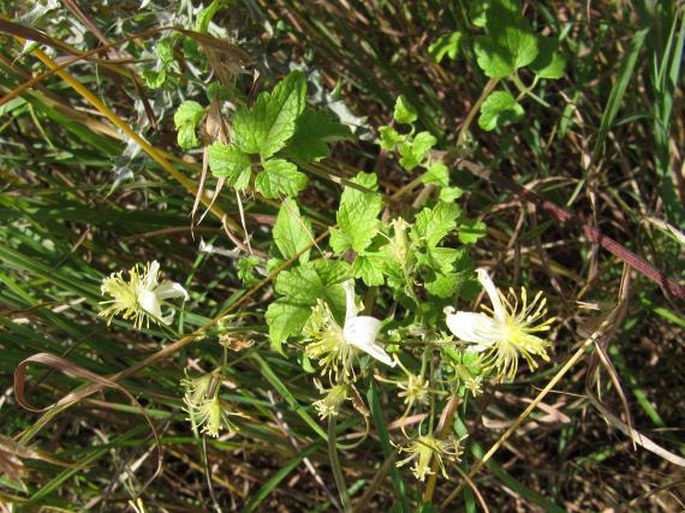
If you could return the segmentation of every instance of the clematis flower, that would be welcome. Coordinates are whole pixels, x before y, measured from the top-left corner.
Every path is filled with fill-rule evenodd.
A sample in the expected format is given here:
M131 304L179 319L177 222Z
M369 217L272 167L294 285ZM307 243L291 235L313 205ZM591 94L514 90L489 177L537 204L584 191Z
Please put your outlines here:
M405 452L410 454L404 459L397 462L395 466L400 467L408 463L413 461L412 471L416 479L423 482L428 475L435 474L431 468L431 461L434 457L441 474L446 478L449 478L446 471L444 460L458 463L463 452L463 450L460 443L462 439L457 439L451 436L446 440L440 440L430 434L424 435L410 441L406 447L400 447L398 452Z
M398 397L402 398L406 407L404 412L401 417L402 419L406 418L413 406L418 403L425 405L429 404L430 400L429 396L431 391L429 381L425 379L423 365L418 374L415 374L405 367L396 355L393 355L393 359L404 373L407 378L394 380L388 379L379 375L375 376L378 381L395 385L399 390ZM404 424L402 428L404 433Z
M342 329L337 323L325 302L319 301L313 310L309 325L307 329L309 337L315 341L307 345L305 352L309 358L319 360L321 365L330 373L347 375L351 372L352 360L357 350L363 351L384 364L391 366L396 364L376 340L380 331L381 321L371 316L358 316L359 310L355 301L354 283L350 280L342 284L346 295L346 312L344 325Z
M100 312L99 316L107 318L109 324L114 316L121 314L123 319L133 321L134 328L140 329L144 322L148 328L151 320L159 324L170 325L174 316L173 310L163 316L161 303L166 300L181 297L185 300L189 299L187 291L178 283L165 280L159 284L159 264L156 260L146 264L143 269L138 263L128 271L129 275L128 282L123 276L123 271L112 273L109 277L104 279L101 288L101 293L110 295L114 299L101 302L102 305L109 305Z
M553 319L544 320L547 314L546 300L540 291L528 304L527 291L522 287L520 301L510 287L508 298L496 287L485 269L477 269L478 278L490 300L493 308L483 307L487 313L481 313L458 311L451 307L444 308L447 326L454 335L463 341L474 344L470 349L477 352L485 352L484 365L486 369L494 369L499 376L510 379L514 377L517 371L519 356L523 356L532 371L536 366L535 355L548 362L547 348L551 344L535 334L549 330Z
M365 352L383 363L392 367L396 364L380 345L375 341L380 331L381 321L371 316L358 316L358 309L355 299L355 292L353 282L349 280L342 284L346 294L346 310L345 321L343 329L343 337L346 343L351 345Z
M320 393L325 394L323 398L316 401L313 404L319 415L322 420L327 418L330 416L336 416L338 413L343 403L349 399L348 392L348 385L344 384L340 384L333 386L329 389L325 389L321 383L317 380L314 380L314 384Z

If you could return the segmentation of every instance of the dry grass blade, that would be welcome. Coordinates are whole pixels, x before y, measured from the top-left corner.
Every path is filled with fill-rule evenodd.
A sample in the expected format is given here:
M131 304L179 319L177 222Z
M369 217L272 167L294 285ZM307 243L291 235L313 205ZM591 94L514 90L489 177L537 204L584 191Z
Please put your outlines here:
M632 442L676 465L685 467L685 459L663 448L634 428L626 396L621 386L617 372L607 353L607 348L621 320L627 312L630 283L629 273L625 267L620 292L621 299L620 303L621 308L617 313L617 322L605 334L602 338L596 340L594 344L597 352L593 355L588 368L585 387L587 395L591 403L605 418L607 422L630 438ZM627 422L625 422L609 411L607 407L603 405L599 398L593 391L593 381L599 381L599 367L600 361L608 373L611 381L620 399Z
M157 451L157 466L153 475L139 491L136 496L140 495L145 489L162 471L162 450L161 441L152 420L145 409L133 395L121 385L112 380L99 375L58 356L47 353L37 353L25 359L16 366L14 377L14 392L18 404L29 411L38 412L59 411L72 405L90 395L104 388L112 388L124 394L141 412L149 426L154 437ZM52 404L41 408L33 406L26 398L25 392L26 376L26 368L29 363L40 363L48 366L70 377L89 381L91 385L79 390L68 394Z

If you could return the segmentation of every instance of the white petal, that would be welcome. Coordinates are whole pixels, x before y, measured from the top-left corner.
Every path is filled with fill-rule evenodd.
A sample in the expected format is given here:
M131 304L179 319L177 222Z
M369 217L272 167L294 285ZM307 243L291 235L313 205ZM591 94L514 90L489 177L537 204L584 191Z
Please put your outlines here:
M171 299L172 298L183 297L184 301L188 299L188 294L184 287L182 287L179 283L166 280L159 285L159 286L155 288L154 292L157 296L159 300Z
M153 290L157 286L158 282L158 276L160 267L159 262L155 260L149 265L149 269L143 278L143 285L145 289L149 290Z
M367 316L359 316L346 320L343 330L343 338L349 344L354 346L370 355L374 358L390 366L395 366L396 364L380 345L375 342L376 337L380 331L381 321L373 317Z
M345 292L346 298L346 312L345 319L346 321L357 316L358 310L355 301L355 296L354 283L352 280L348 280L344 282L343 281L342 286Z
M161 322L165 324L166 325L171 325L172 322L174 317L175 311L171 310L169 314L165 316L160 318Z
M506 319L506 312L499 296L496 286L485 269L480 268L476 270L480 282L484 288L493 306L493 312L495 316L499 321L504 322Z
M139 292L138 298L138 302L142 309L157 319L162 320L161 304L157 296L154 292L147 290L143 290Z
M502 325L495 319L483 313L478 313L459 311L455 312L450 306L444 310L446 314L446 323L449 330L459 339L466 342L478 344L484 347L490 346L502 337Z

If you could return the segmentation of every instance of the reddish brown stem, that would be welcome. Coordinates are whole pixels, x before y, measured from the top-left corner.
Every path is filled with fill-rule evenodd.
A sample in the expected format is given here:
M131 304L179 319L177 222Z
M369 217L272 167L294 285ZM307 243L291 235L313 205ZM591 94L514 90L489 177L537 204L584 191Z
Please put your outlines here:
M570 223L578 227L586 237L619 258L628 265L651 280L659 284L667 294L680 299L685 299L685 287L668 278L664 273L610 237L604 234L597 228L586 224L574 214L550 201L542 198L534 192L520 185L507 177L494 173L475 163L463 160L459 160L457 165L467 170L476 176L501 186L515 193L522 198L549 213L563 223Z

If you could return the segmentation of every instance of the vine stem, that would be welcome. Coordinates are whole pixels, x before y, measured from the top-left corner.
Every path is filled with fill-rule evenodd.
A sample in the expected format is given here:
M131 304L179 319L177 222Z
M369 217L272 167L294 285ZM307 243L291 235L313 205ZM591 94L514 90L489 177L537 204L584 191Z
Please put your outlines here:
M464 142L464 138L470 127L476 115L479 111L482 104L498 84L500 80L499 78L491 78L485 86L480 96L474 104L468 114L461 126L458 135L456 146L457 148L461 148Z
M639 256L595 227L585 223L576 215L552 202L541 197L533 191L500 174L491 171L476 163L459 159L458 165L480 178L508 189L527 201L552 215L563 224L568 223L577 226L588 239L602 247L617 257L632 268L661 286L668 295L681 299L685 299L685 287L677 283Z

